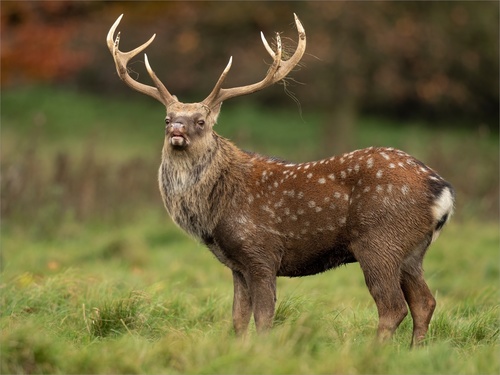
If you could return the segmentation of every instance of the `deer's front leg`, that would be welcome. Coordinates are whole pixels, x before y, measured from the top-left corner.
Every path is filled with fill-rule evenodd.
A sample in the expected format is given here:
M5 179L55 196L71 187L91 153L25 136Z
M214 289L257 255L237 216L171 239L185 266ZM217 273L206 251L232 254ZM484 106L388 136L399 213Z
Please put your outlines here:
M236 334L240 336L246 333L252 312L252 302L249 289L246 281L243 275L239 272L233 270L234 297L233 300L233 326Z
M258 274L250 274L250 295L252 302L254 316L257 332L261 333L267 331L272 327L274 316L276 300L276 275L258 273Z

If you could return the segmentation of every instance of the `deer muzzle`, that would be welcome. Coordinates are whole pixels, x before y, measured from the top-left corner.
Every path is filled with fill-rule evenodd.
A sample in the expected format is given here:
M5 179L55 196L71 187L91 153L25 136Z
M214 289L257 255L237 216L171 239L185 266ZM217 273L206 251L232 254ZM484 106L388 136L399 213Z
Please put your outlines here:
M176 122L172 124L171 129L169 136L169 140L171 145L175 147L186 147L189 143L189 141L185 133L186 128L184 124L180 122Z

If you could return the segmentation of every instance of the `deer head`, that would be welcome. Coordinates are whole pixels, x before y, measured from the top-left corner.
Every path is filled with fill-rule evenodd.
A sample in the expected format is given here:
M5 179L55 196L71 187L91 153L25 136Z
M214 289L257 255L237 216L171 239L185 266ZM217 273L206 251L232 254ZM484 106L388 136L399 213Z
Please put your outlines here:
M221 88L232 64L232 56L212 91L204 100L198 103L183 103L170 93L151 68L146 53L144 57L145 65L155 87L144 84L135 80L128 74L127 63L146 48L153 42L155 35L142 45L129 52L119 51L120 31L113 40L117 28L123 16L121 14L110 29L107 35L107 45L114 59L118 76L131 88L156 99L166 107L166 135L165 144L170 146L174 150L178 151L200 146L204 143L210 141L210 134L219 114L222 102L231 98L248 94L261 90L285 78L289 73L300 61L305 51L306 45L305 31L298 18L294 13L295 23L298 31L299 39L297 48L291 57L287 60L282 60L282 46L280 36L276 33L276 52L270 47L262 32L261 35L262 41L267 51L274 60L265 77L259 82L249 85L231 88Z

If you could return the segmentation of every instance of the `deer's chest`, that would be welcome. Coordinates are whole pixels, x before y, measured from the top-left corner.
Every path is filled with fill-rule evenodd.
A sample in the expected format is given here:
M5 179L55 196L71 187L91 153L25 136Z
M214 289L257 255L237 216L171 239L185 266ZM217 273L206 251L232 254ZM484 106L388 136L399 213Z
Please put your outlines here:
M173 166L163 162L159 171L159 187L165 207L176 224L184 230L198 239L204 242L207 237L210 236L223 210L224 206L223 192L226 191L225 179L216 174L204 173L202 168L198 166L192 167L179 165Z

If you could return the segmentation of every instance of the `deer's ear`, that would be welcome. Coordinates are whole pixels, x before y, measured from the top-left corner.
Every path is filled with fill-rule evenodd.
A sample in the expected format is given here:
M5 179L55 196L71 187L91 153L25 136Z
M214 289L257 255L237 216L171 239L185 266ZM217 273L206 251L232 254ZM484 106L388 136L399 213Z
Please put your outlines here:
M215 106L211 108L211 112L214 117L214 125L217 121L217 119L220 113L221 108L222 104L222 102L215 105Z

